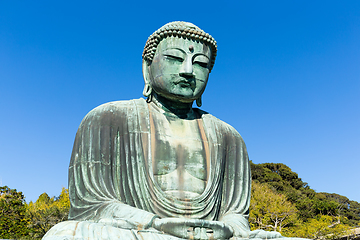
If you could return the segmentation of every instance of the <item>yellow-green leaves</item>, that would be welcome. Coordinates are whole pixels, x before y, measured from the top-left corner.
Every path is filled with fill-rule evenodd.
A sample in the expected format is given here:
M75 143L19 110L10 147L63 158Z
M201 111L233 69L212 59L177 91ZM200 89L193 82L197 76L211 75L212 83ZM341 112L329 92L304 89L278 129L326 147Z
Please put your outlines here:
M30 236L34 239L41 238L51 227L60 222L67 220L70 204L68 190L63 187L60 196L56 198L54 197L50 198L46 193L41 194L35 203L31 202L27 205L27 215L30 220L28 228L31 229Z
M250 210L249 222L252 230L261 229L282 232L285 227L293 226L297 221L297 209L292 203L287 200L285 196L271 189L268 185L255 182L253 182L252 187L252 197L251 201Z
M299 237L311 239L338 239L342 236L346 236L352 227L343 223L347 220L345 217L326 215L322 213L328 213L328 211L321 212L313 218L308 218L307 222L301 220L298 215L299 211L294 204L287 200L286 196L278 192L265 183L259 183L253 180L252 189L252 196L250 210L249 222L252 230L258 229L262 229L270 231L279 231L283 236L290 237ZM326 209L326 207L320 205L321 209ZM323 204L327 203L325 200Z
M310 220L307 222L303 223L298 227L294 229L291 235L299 237L314 239L338 239L342 236L347 235L350 230L350 227L346 225L341 223L342 222L340 217L337 217L325 215L320 215L315 218Z

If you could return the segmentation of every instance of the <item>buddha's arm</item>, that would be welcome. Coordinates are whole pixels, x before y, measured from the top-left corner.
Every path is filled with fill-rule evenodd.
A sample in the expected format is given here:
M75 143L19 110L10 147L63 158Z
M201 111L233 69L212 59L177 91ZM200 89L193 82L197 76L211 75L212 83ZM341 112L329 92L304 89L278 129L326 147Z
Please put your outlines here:
M243 216L240 214L228 214L228 215L222 218L221 221L232 227L233 233L233 235L237 237L241 237L248 238L249 236L250 231L249 224L247 218Z
M227 125L226 129L222 131L226 132L225 138L226 146L224 150L226 153L226 164L224 164L224 171L221 213L219 219L219 221L223 222L232 227L235 237L241 237L245 238L249 237L250 229L248 218L250 201L251 187L251 180L250 165L245 144L241 136L235 129L228 125Z
M277 232L268 232L261 230L250 231L248 219L250 201L251 185L251 178L250 165L245 145L240 135L234 130L230 137L232 145L228 146L227 150L228 158L228 163L225 170L224 182L223 203L224 214L220 217L220 221L226 223L233 231L233 236L241 238L254 238L267 239L282 238L281 234Z
M71 205L69 219L76 220L88 220L102 223L125 229L143 229L151 226L151 222L156 216L155 214L126 204L117 197L115 192L112 192L114 186L113 182L105 180L103 176L107 175L108 166L99 163L94 165L92 162L83 162L69 167L70 174L69 189L70 193ZM102 176L98 176L95 172L100 172Z
M98 212L98 216L96 217L96 221L109 225L125 229L147 229L151 227L153 222L155 218L159 218L155 214L124 204L120 202L115 202L109 204Z
M76 134L69 170L69 189L71 206L69 215L69 219L74 220L86 220L99 222L123 228L140 229L144 228L150 224L155 215L149 211L142 209L150 209L143 189L140 185L143 180L141 169L142 164L136 165L140 160L136 158L140 155L137 145L141 146L140 140L136 142L130 141L134 138L138 139L139 131L134 120L130 121L130 118L134 118L135 111L131 102L120 102L122 103L108 104L101 106L91 111L83 120Z

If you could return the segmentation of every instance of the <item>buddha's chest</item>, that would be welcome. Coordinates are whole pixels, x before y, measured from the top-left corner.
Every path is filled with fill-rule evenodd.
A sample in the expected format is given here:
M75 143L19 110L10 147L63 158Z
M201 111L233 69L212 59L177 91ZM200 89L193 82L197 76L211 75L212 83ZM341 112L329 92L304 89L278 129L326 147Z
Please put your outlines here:
M153 169L154 178L157 182L163 191L176 196L180 193L184 195L183 197L194 197L202 193L205 189L208 174L206 157L205 144L207 145L206 138L198 125L200 120L186 120L161 117L154 124L154 133Z

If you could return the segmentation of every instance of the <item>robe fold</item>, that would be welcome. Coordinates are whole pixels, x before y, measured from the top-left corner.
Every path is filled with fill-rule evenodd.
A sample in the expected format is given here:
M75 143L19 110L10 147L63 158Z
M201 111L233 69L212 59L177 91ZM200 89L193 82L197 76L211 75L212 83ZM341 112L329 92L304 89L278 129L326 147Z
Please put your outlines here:
M43 238L48 240L55 239L179 239L157 231L149 226L155 217L174 217L200 219L226 222L234 229L234 237L247 237L249 230L248 215L251 179L249 161L245 145L240 135L234 128L211 115L198 109L194 109L201 117L208 144L209 156L209 173L206 188L200 196L189 199L180 199L165 194L154 179L152 165L152 143L152 131L162 131L154 128L150 124L148 103L143 99L112 102L100 106L89 112L83 120L77 132L73 148L69 170L69 190L71 206L68 221L55 225ZM153 116L155 122L157 116Z

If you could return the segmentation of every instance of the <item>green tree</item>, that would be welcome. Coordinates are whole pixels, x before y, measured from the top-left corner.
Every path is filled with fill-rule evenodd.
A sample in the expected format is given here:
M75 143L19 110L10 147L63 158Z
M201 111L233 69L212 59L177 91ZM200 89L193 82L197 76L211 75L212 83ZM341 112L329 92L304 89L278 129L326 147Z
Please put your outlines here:
M286 228L293 226L297 223L297 209L292 203L288 201L284 195L280 194L273 190L266 184L261 184L257 182L253 181L252 186L252 197L251 201L250 210L249 222L252 230L261 229L281 232L286 232Z
M35 203L30 202L27 207L27 214L30 220L29 226L31 238L35 239L42 238L49 229L56 224L67 219L69 211L70 205L68 190L63 188L59 197L55 198L55 197L50 198L46 193L41 194Z
M11 189L6 186L2 186L4 187L0 187L0 238L11 239L20 238L27 235L29 230L27 228L28 220L26 217L26 205L23 193L19 192L15 189Z
M326 215L318 215L315 219L311 219L307 222L303 223L290 234L293 236L312 239L339 239L340 237L348 234L350 230L350 227L346 225L341 223L341 217L334 217Z
M337 194L321 193L317 193L298 177L298 175L287 166L280 163L271 163L255 164L251 162L252 178L253 182L258 182L269 185L276 192L281 194L296 207L298 218L294 224L285 228L282 234L286 236L301 237L315 239L323 238L331 239L335 239L346 234L348 229L351 227L359 226L360 222L360 204L345 197Z
M327 193L320 193L327 199L334 202L338 203L338 210L341 216L342 216L346 217L345 222L350 225L355 227L359 227L360 223L360 203L353 201L350 200L346 197L338 194L332 193L333 194Z
M298 174L294 172L286 165L279 163L271 163L255 164L251 162L252 180L267 184L272 187L278 192L286 196L287 199L295 205L298 211L299 219L304 222L315 218L319 215L342 216L344 220L348 224L355 226L359 225L360 221L360 204L354 201L349 201L349 199L341 195L324 193L317 193L298 177Z

